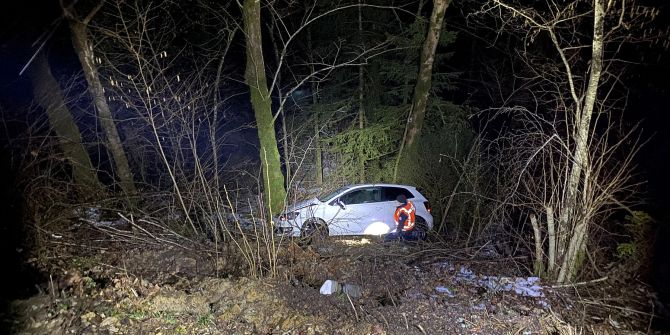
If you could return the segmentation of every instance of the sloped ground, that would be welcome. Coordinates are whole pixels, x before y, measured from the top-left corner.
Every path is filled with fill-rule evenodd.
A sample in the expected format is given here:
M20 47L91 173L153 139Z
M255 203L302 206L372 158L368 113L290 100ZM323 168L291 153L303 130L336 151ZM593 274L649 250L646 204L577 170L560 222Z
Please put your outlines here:
M252 279L236 276L242 273L237 260L229 255L218 257L202 250L190 250L175 246L95 249L63 248L51 261L51 280L41 286L43 293L25 300L13 302L11 311L2 317L17 334L565 334L576 329L564 321L579 306L568 301L565 294L543 287L540 297L523 296L495 285L485 285L491 274L511 280L519 273L511 260L461 259L456 252L446 253L443 248L433 248L429 245L386 244L355 239L351 240L333 240L317 249L304 249L292 244L283 250L278 266L276 279ZM617 321L611 315L605 318L574 321L573 326L596 334L632 334L636 325ZM319 294L319 286L327 279L359 285L363 295L357 298L340 293L329 296Z

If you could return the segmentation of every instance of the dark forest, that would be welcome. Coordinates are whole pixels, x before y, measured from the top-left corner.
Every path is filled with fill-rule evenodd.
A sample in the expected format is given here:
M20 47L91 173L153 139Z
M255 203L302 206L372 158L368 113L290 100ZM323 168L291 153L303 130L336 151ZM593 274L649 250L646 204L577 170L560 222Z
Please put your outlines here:
M666 107L670 94L670 7L663 0L478 0L246 0L224 1L200 0L33 0L5 5L0 33L0 93L1 245L0 333L21 334L663 334L670 332L670 235L669 114Z

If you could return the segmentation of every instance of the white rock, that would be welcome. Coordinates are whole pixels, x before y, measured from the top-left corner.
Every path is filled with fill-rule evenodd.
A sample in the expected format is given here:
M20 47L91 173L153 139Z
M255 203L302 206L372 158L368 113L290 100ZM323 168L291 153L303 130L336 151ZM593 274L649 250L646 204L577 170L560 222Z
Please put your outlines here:
M320 293L324 295L330 295L336 293L340 290L340 285L336 282L338 281L330 280L326 280L322 285L320 289Z

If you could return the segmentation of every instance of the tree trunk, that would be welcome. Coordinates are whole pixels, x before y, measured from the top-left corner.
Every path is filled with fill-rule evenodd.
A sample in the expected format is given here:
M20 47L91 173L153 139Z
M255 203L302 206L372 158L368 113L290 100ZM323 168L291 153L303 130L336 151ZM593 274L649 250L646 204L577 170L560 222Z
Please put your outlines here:
M423 45L417 80L404 135L399 151L394 170L394 181L398 181L398 176L400 165L406 166L411 163L415 156L416 149L415 144L420 134L425 114L429 94L431 87L432 71L435 57L435 53L441 32L445 12L450 3L450 0L434 0L430 23L425 41ZM408 171L402 171L403 175L406 179Z
M220 83L224 64L233 39L238 30L239 29L234 29L228 36L225 47L218 64L217 71L213 87L214 91L214 106L212 122L210 126L210 143L212 150L214 169L214 183L216 191L220 191L219 174L219 167L218 144L219 142L217 133L218 127L218 115L220 96Z
M582 257L585 249L590 220L579 212L579 186L583 170L588 159L588 148L590 129L590 124L597 96L597 92L601 75L603 59L604 18L605 14L604 0L594 0L594 19L592 48L591 69L583 106L577 110L576 121L574 161L573 159L568 181L565 205L565 209L571 222L575 223L557 281L560 283L573 280L581 265L579 261Z
M104 191L104 186L100 183L87 151L82 142L81 134L71 113L64 101L62 92L50 70L47 58L43 53L39 52L30 70L34 95L39 105L46 111L50 125L58 138L61 149L71 165L73 177L77 190L83 195L95 194Z
M553 276L554 274L556 263L556 240L555 223L553 210L553 206L545 206L547 221L548 247L548 253L547 270L550 276Z
M289 136L287 130L285 110L281 106L282 110L280 112L281 116L282 138L284 162L285 166L286 174L286 189L289 190L292 176L290 161ZM277 82L280 83L281 81L280 76L278 76ZM279 95L281 100L281 92Z
M133 195L137 193L130 168L128 162L112 113L106 99L104 92L103 87L98 75L93 54L93 48L87 36L87 28L86 24L75 20L70 20L70 29L74 48L77 54L87 81L90 93L98 112L98 118L106 136L109 151L111 152L114 162L116 171L122 190L128 195Z
M320 108L315 111L314 119L315 153L315 177L316 185L320 187L323 183L323 174L322 149L320 135L321 128L320 119ZM318 103L316 95L312 97L315 104Z
M286 193L284 186L284 178L281 171L281 165L271 108L271 100L268 90L262 48L260 17L260 0L245 0L243 5L244 27L246 38L246 61L245 80L250 89L251 103L254 110L260 144L260 156L263 173L265 205L268 209L270 214L275 214L283 210Z
M534 274L538 276L542 276L544 271L544 264L542 243L541 232L537 217L535 214L530 214L530 219L533 230L534 236L535 253L534 268Z
M286 116L284 107L280 104L278 113L281 115L282 143L282 152L286 174L285 178L286 184L286 190L290 190L292 175L290 160L289 135L287 131ZM281 61L279 48L273 33L275 27L274 16L269 26L270 38L274 51L275 63L279 65ZM283 99L281 70L277 68L276 77L276 82L277 100L282 101Z
M315 181L317 186L321 186L323 183L323 173L322 152L320 134L321 129L320 108L314 108L314 130L315 152ZM311 83L312 106L316 107L318 103L318 97L316 81L312 80ZM312 39L311 28L308 27L307 34L307 42L308 48L311 57L312 53ZM310 58L312 74L314 72L313 59Z
M358 127L362 130L365 126L365 119L364 96L364 69L363 65L359 65L359 88L358 86L359 99ZM365 183L365 155L360 151L359 164L359 183ZM361 41L361 45L363 49L365 49L363 45L363 38L362 34L363 30L362 23L362 17L361 0L358 0L358 19L359 37Z

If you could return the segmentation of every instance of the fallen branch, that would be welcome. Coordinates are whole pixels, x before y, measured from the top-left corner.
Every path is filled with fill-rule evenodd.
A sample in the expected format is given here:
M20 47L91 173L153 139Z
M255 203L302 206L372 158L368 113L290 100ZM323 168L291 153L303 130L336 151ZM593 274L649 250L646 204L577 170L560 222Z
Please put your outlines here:
M587 285L596 283L604 281L608 279L608 276L588 281L581 282L568 284L563 284L551 286L549 287L553 289L560 288L573 287Z
M622 311L643 315L655 317L656 315L646 312L633 309L626 307L618 306L590 300L579 300L581 303L589 305L598 306L609 308L617 309Z

